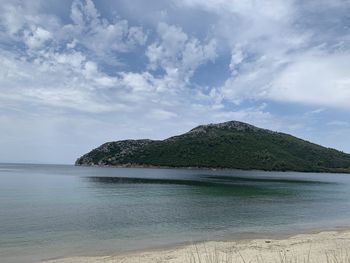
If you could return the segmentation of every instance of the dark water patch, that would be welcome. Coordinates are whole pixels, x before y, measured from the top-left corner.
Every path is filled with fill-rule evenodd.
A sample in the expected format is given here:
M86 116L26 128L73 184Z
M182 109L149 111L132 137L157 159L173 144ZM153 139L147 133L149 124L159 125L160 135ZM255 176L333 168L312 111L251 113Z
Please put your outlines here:
M286 179L282 178L266 178L246 177L228 176L224 176L218 175L220 176L203 176L208 179L219 180L236 183L245 182L250 183L248 182L267 183L279 183L298 184L336 184L336 182L331 182L312 180L291 179L287 178Z
M118 185L126 184L157 185L175 185L182 186L197 187L201 189L201 194L227 196L248 196L253 197L261 195L289 195L294 192L289 189L283 189L283 190L271 187L254 185L244 185L232 183L231 181L219 179L219 180L206 180L209 179L217 179L219 178L213 177L198 177L198 180L180 179L171 179L149 178L118 177L93 177L85 177L84 179L91 183Z
M216 186L220 185L218 183L206 181L191 180L169 179L146 178L121 177L95 177L89 176L91 177L85 177L86 180L92 182L107 184L156 184L177 185L199 186L207 187Z

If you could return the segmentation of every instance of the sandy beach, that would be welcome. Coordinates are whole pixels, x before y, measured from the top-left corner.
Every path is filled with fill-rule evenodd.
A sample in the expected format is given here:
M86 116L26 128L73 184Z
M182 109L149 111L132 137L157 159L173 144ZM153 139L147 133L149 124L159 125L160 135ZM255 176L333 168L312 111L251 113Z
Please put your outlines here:
M223 262L246 263L281 262L285 263L290 262L296 262L335 263L350 262L350 230L342 231L330 231L313 234L301 234L282 239L259 239L232 241L211 241L198 243L190 245L172 248L127 253L96 257L78 257L50 260L45 263L113 263L117 262L130 263L151 263L155 262L178 263L188 262L189 263L199 262L204 263L218 263Z

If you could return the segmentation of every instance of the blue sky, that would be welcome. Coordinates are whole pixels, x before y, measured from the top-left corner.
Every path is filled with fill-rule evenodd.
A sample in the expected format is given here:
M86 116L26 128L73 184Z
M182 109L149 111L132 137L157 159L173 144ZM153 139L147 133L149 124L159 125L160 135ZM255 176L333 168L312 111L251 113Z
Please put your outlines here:
M239 120L270 129L285 132L327 146L350 152L350 2L346 0L270 0L205 0L117 0L113 1L71 0L58 1L48 0L0 1L0 162L73 163L78 156L107 141L134 138L161 139L184 132L200 124Z

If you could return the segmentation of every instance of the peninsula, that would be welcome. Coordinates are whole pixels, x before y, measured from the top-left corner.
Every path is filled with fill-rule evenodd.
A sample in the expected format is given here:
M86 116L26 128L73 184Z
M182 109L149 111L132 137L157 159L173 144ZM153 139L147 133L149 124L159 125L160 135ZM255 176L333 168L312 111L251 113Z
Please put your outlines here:
M324 147L298 138L291 135L260 128L246 123L234 121L215 124L201 125L186 133L163 140L125 140L106 143L77 159L75 165L93 166L91 165L106 166L143 167L188 167L211 168L225 168L251 170L285 171L320 172L350 172L350 155L334 149Z

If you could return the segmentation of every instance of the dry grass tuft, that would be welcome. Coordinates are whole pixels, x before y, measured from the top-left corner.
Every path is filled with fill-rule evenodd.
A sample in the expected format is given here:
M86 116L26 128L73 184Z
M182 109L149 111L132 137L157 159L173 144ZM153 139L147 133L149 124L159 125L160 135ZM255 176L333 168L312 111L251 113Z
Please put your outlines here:
M249 255L244 256L239 249L232 248L231 250L227 251L221 251L216 248L209 249L204 245L193 245L193 247L189 253L187 263L318 263L322 262L329 263L350 263L350 250L345 250L343 249L326 251L321 255L318 253L313 255L311 245L307 254L298 255L297 251L281 250L283 251L276 252L274 257L265 257L261 254L253 256Z

